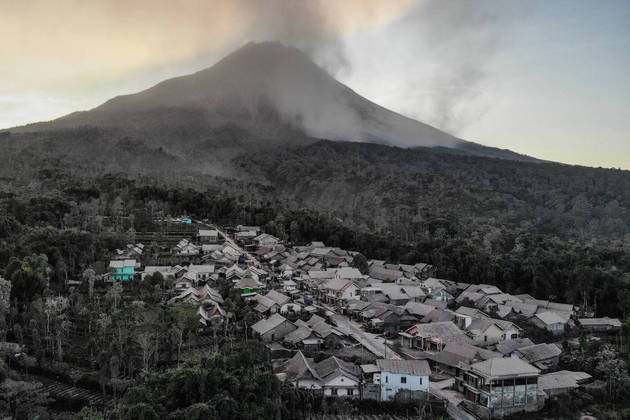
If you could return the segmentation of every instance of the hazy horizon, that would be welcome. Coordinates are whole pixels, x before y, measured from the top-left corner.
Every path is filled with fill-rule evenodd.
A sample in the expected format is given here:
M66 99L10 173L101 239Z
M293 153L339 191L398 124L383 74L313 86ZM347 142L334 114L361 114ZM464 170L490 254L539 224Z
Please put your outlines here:
M630 2L519 2L397 1L348 1L338 5L323 0L295 3L273 0L274 7L263 7L259 3L243 0L235 2L221 1L210 3L185 2L176 7L165 2L151 9L152 2L94 2L88 5L68 0L55 5L34 1L15 4L0 2L0 40L6 63L0 71L0 129L51 119L73 112L92 108L115 96L141 91L165 79L194 72L210 66L226 54L250 41L276 40L299 47L342 82L360 94L382 106L451 133L463 139L563 163L630 169L630 30L626 24L630 15Z

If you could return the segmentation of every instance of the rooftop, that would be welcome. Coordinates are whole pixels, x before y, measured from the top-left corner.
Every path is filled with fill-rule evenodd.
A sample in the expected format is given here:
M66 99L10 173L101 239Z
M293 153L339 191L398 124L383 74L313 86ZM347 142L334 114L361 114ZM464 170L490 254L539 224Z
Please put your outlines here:
M393 373L428 376L431 372L428 362L425 360L401 360L381 359L377 359L376 363L380 370Z

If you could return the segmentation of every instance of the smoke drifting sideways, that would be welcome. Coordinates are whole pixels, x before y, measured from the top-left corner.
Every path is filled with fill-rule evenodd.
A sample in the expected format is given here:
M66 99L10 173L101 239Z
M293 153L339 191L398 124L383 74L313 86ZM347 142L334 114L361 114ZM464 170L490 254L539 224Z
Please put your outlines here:
M308 54L317 64L342 81L357 80L353 77L356 67L369 67L349 49L347 38L355 35L361 44L361 32L370 31L382 38L375 45L360 45L386 61L399 62L397 58L389 57L388 45L396 45L395 51L412 57L414 62L406 61L405 67L390 68L391 73L384 77L396 78L398 110L404 114L428 123L455 135L482 117L490 105L481 99L488 75L487 65L509 41L511 28L515 21L528 15L525 8L512 2L498 3L485 0L473 2L454 0L435 0L392 2L390 9L383 9L383 2L374 1L360 2L350 1L335 9L330 1L300 1L270 0L266 2L245 2L243 10L248 13L249 21L258 22L250 35L253 39L278 41L296 47ZM416 72L414 66L425 67ZM432 68L427 75L426 68Z

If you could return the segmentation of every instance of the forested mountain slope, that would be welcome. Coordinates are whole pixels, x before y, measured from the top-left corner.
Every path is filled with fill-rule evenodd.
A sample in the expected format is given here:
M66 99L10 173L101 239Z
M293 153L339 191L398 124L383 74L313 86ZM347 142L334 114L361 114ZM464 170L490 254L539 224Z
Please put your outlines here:
M505 160L456 155L425 148L411 150L372 144L340 143L323 141L312 145L241 156L235 160L241 170L267 180L275 187L275 191L288 206L302 206L326 212L363 229L387 229L411 241L418 232L415 224L433 221L435 227L447 229L454 223L460 223L486 236L488 241L500 236L502 230L534 232L587 242L592 240L623 241L625 235L630 234L630 172L546 163L511 162Z

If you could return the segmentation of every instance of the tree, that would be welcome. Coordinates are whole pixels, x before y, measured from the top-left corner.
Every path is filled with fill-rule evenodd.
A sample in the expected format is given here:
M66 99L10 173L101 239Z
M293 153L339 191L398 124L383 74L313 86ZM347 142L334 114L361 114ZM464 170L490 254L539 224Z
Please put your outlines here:
M612 345L607 344L602 346L596 356L597 364L595 368L597 373L607 379L608 393L611 399L615 401L618 395L627 392L630 386L630 376L628 373L628 369L625 361L618 359L615 349Z
M359 253L355 255L352 262L352 266L358 269L361 273L362 274L368 274L369 272L368 262L365 256L364 255Z
M171 315L175 321L171 328L171 332L175 338L177 345L177 366L179 367L181 352L181 348L185 337L197 330L199 323L199 316L193 307L177 305L169 309Z
M10 310L10 300L12 285L12 283L0 276L0 339L5 339L7 330L6 317Z
M12 412L15 419L38 418L43 418L42 414L45 414L44 406L48 403L48 393L43 390L43 385L38 382L34 382L16 381L8 379L0 384L0 400L4 406L8 408L7 413Z
M94 286L96 275L95 271L93 269L89 268L84 271L82 276L84 281L88 284L88 295L91 302L93 296L94 290Z
M112 309L114 312L118 310L118 303L122 297L123 288L120 282L115 282L110 288L105 295L105 299L112 305Z
M6 279L12 282L12 297L16 298L21 304L26 304L43 294L44 290L48 287L48 283L50 271L46 255L30 255L21 260L14 257L10 260L9 264L5 270L5 275Z

